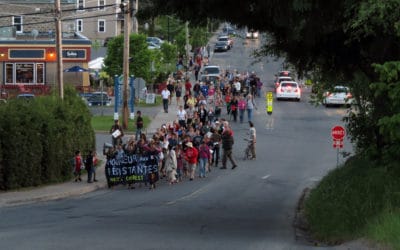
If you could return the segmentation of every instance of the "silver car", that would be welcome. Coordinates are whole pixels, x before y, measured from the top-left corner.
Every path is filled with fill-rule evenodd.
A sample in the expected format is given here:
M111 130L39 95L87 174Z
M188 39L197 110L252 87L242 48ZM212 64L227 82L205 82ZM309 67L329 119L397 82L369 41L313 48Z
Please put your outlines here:
M332 92L328 91L324 93L324 97L322 103L327 107L333 105L345 105L350 106L353 102L354 100L351 93L350 92L349 88L344 86L335 86Z

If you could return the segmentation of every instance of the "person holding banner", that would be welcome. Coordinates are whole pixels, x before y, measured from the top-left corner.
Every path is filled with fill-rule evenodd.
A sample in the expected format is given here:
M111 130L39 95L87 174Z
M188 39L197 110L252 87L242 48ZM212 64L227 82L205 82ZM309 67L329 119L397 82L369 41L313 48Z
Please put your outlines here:
M112 143L113 147L115 147L120 144L122 144L122 138L124 135L122 128L123 127L119 124L119 120L115 120L113 125L112 126L110 130L110 134L112 135Z

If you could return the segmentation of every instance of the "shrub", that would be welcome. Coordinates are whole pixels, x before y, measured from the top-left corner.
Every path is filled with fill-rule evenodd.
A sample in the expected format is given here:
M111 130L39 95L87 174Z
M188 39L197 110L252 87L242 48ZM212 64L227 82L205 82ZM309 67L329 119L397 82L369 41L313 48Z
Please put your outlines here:
M332 171L311 191L310 195L305 204L305 212L310 226L310 230L317 239L330 243L335 243L357 237L362 233L368 221L382 212L386 207L399 204L399 199L394 196L394 190L398 190L399 185L396 176L383 167L378 167L373 163L364 158L353 157L351 160L347 161L345 165Z
M72 172L71 160L75 150L80 149L83 153L95 148L95 135L90 123L91 115L87 107L77 94L72 88L66 88L64 100L54 96L38 97L33 100L22 100L18 99L12 100L0 108L0 114L3 119L0 122L0 189L5 190L31 186L35 186L67 180L71 178Z

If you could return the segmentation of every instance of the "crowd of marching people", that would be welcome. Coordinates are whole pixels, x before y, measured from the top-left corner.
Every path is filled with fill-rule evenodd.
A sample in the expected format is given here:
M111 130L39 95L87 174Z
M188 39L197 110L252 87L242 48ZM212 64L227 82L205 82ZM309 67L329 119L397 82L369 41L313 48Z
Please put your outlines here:
M234 132L231 126L232 121L243 123L246 119L252 132L250 138L253 144L252 158L255 159L255 147L256 139L254 125L252 121L253 111L256 107L254 96L260 96L262 83L254 73L248 74L227 71L214 81L207 79L203 82L197 80L193 85L188 78L183 81L172 78L168 79L164 92L170 92L163 95L164 111L168 113L168 105L174 101L174 96L178 108L175 119L162 125L150 138L142 132L143 122L140 111L137 112L136 131L124 144L122 139L124 135L122 128L117 119L111 129L113 148L107 153L107 157L121 157L125 154L141 154L150 152L158 156L159 162L159 178L165 178L171 185L186 179L191 181L197 178L204 178L216 167L227 169L229 159L232 169L239 167L232 154L232 150L234 143ZM151 188L155 187L155 183L151 183ZM115 131L119 131L115 137ZM244 118L247 113L247 119ZM133 188L134 184L129 186Z

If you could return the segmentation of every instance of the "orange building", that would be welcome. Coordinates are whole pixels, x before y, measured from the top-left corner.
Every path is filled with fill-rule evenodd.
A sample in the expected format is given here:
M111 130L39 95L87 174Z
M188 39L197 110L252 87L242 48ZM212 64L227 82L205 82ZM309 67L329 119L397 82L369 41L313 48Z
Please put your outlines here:
M0 88L2 91L15 92L15 90L36 92L38 94L45 94L40 92L46 92L58 86L56 73L57 71L56 45L54 34L47 33L45 34L37 34L33 40L33 36L19 36L15 39L0 39ZM76 34L63 34L62 43L62 48L63 68L67 69L74 66L78 66L87 69L90 59L91 45L91 41L84 37ZM88 72L63 72L64 85L70 84L78 88L87 87L90 85Z

